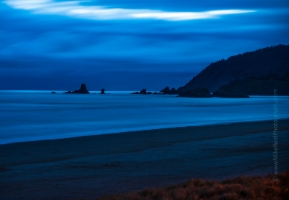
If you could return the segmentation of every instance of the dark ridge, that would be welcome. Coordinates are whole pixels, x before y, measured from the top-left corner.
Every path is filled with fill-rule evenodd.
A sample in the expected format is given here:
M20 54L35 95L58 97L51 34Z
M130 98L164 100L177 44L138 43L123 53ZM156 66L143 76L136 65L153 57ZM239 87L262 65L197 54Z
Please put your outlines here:
M266 77L256 78L252 77L239 80L232 81L228 84L219 88L223 87L225 87L229 90L236 91L240 91L242 94L247 95L274 95L275 93L278 95L289 95L289 82L288 77L289 73L279 78L277 75L269 75ZM212 95L217 95L220 90L220 88L218 91L214 92L214 94Z
M178 91L179 93L184 92L189 89L194 89L198 87L206 87L212 92L216 91L220 86L228 84L232 81L239 79L239 80L251 77L254 77L259 80L270 75L274 75L279 77L283 77L289 73L289 45L283 45L279 44L281 45L260 49L252 52L248 52L230 57L226 60L223 59L209 65L190 81L184 86L179 88ZM288 81L288 74L287 79Z
M231 85L224 85L222 86L218 89L218 90L214 92L212 96L216 97L220 97L235 98L249 98L249 96L247 92L243 90L239 89L234 89L236 88L231 87Z
M208 89L204 87L200 87L193 89L189 89L184 92L179 94L179 97L211 97L211 95Z

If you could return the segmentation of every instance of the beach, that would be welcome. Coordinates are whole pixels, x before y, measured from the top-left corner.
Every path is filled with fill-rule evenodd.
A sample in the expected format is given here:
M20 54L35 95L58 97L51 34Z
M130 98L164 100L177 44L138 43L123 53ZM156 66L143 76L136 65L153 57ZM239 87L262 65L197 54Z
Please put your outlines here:
M180 128L172 128L138 131L63 139L16 143L0 145L0 193L1 199L94 199L102 195L122 193L169 185L195 178L210 179L221 179L251 175L264 175L274 173L273 152L273 120L266 121L231 123L216 125L184 127ZM289 119L279 119L278 124L278 173L284 172L289 169Z

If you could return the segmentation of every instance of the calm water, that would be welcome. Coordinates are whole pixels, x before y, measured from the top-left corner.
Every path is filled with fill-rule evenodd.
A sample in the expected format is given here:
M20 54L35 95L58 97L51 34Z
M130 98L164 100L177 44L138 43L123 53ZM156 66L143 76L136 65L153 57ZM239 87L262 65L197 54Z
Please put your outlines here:
M0 91L0 144L25 141L62 138L91 135L114 133L137 130L144 130L160 128L224 123L273 119L274 115L274 98L271 96L256 96L246 99L206 98L178 98L174 96L162 95L130 95L129 92L111 92L107 95L93 94L88 95L66 94L59 92L56 94L52 94L48 91ZM288 97L278 96L278 112L279 118L289 118L289 101Z

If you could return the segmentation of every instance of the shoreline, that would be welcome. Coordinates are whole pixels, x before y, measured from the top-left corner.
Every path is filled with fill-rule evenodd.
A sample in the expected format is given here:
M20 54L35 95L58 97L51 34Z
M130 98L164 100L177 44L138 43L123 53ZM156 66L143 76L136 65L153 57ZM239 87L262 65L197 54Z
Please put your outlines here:
M73 199L80 198L93 199L103 195L129 192L142 190L148 188L171 185L194 178L213 179L221 180L227 178L250 175L264 175L273 173L273 119L268 121L244 122L225 124L149 130L90 136L53 140L45 140L6 144L0 145L0 195L5 199L21 199L25 197L31 199ZM278 145L279 173L284 172L289 169L287 156L289 152L288 144L289 140L289 119L278 120Z
M132 133L139 134L137 133L152 131L158 131L174 129L182 129L198 127L206 127L223 125L238 124L247 123L266 122L274 121L274 119L269 119L271 120L260 120L252 121L232 122L215 123L211 124L204 124L188 126L167 127L156 128L140 130L136 130L124 131L107 133L92 135L74 136L70 136L61 138L41 139L36 140L20 141L6 143L0 144L0 148L3 145L17 144L35 142L41 142L59 140L76 139L80 138L79 139L87 137L95 137L107 135L129 134ZM289 118L281 118L283 119L278 119L279 121L282 120L289 120Z

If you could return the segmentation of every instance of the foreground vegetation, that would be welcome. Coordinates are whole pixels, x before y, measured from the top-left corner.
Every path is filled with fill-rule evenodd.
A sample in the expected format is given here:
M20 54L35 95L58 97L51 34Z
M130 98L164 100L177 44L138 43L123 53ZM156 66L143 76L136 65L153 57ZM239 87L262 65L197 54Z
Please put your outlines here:
M253 177L240 177L232 179L228 179L223 181L216 181L197 179L192 179L186 182L176 185L172 186L153 189L149 189L139 192L135 193L131 193L119 195L114 195L104 196L97 199L100 200L195 200L199 199L206 200L243 200L247 199L258 200L282 200L289 199L289 170L285 173L277 175L277 180L274 180L274 176L271 175L264 177L257 176Z

